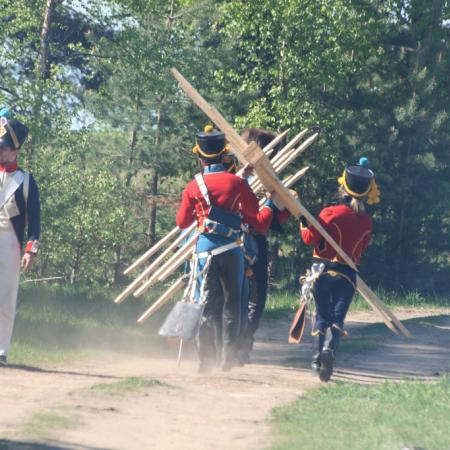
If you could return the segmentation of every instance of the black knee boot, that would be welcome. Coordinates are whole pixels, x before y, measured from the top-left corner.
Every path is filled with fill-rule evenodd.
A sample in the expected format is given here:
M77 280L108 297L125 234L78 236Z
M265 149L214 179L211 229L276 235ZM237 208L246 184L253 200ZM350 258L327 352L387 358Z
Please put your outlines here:
M319 374L320 380L324 382L328 382L333 372L333 364L336 352L338 347L341 334L341 330L333 325L327 329L324 343L323 348L321 355L321 364Z
M311 364L311 368L314 373L319 373L320 369L321 361L321 353L324 345L325 335L318 330L312 333L313 337L313 354Z

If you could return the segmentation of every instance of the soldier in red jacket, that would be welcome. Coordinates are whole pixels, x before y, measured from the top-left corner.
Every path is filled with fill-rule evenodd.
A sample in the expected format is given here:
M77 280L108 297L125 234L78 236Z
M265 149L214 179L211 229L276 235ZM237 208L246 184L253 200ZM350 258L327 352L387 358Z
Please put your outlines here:
M196 220L200 233L195 247L201 270L207 265L202 284L203 297L199 300L204 301L205 306L199 329L199 344L200 372L207 373L214 367L218 356L222 361L222 370L227 371L237 364L236 356L240 328L241 292L243 277L243 254L240 245L241 226L243 222L254 226L267 220L271 220L272 214L270 207L264 208L259 213L259 204L247 181L229 172L223 163L230 152L224 134L207 126L204 132L197 133L194 151L198 156L204 172L197 175L185 188L175 222L181 228L187 228Z
M266 202L266 205L270 205L273 211L271 220L250 228L250 233L249 240L253 240L253 244L257 249L256 260L250 264L250 271L247 313L247 322L243 328L240 344L239 356L241 363L248 363L250 360L250 352L252 351L254 343L254 336L262 318L266 303L268 291L268 268L269 264L268 255L268 244L267 235L271 229L282 233L282 225L289 219L290 215L288 210L279 211L271 202ZM261 149L265 147L276 138L276 135L266 130L259 128L247 128L242 132L241 136L247 143L256 142ZM274 150L272 157L279 151L283 144L279 144Z
M321 381L328 381L331 377L335 355L341 335L346 335L344 328L344 321L355 291L357 273L349 266L343 260L314 227L308 225L303 216L300 220L300 231L303 241L308 245L314 245L313 259L314 263L324 263L325 269L315 283L312 290L316 306L316 318L312 333L315 341L315 348L312 361L312 370L319 374ZM327 207L320 212L318 220L321 224L353 261L358 266L363 255L371 240L372 228L372 218L365 212L364 201L370 204L379 202L379 192L374 179L374 174L368 167L368 158L361 158L358 164L346 167L342 176L339 180L338 204Z

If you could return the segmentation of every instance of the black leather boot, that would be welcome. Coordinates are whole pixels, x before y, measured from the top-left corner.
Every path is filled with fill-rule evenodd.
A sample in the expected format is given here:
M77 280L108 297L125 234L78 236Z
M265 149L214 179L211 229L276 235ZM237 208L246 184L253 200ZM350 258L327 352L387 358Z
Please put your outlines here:
M318 374L320 370L321 362L321 353L324 345L325 335L318 330L312 333L313 339L313 354L311 364L311 368L313 373Z
M329 381L333 372L333 364L335 357L336 352L338 347L341 334L340 328L333 325L327 329L323 349L321 355L321 364L319 373L319 377L321 381L325 382Z

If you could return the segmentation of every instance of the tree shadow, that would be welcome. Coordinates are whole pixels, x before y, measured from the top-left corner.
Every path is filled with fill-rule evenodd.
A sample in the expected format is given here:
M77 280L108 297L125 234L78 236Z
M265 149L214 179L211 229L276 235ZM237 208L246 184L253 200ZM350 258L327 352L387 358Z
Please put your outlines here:
M77 445L66 443L53 442L43 443L31 441L24 441L5 439L0 439L0 450L109 450L106 448L96 447Z
M407 338L402 335L395 335L381 323L368 323L356 321L348 321L347 326L350 334L348 338L342 338L340 348L335 363L334 380L364 383L374 383L386 381L409 380L432 380L439 376L450 372L450 315L445 315L423 317L402 321L415 338ZM299 345L287 345L288 323L287 319L266 322L258 334L257 344L252 356L252 363L264 365L277 365L286 370L308 371L313 350L309 320L305 330L302 341Z
M44 368L23 364L9 364L1 370L10 369L15 370L19 370L33 373L54 374L68 375L86 377L90 378L113 379L117 380L124 379L124 377L94 373L85 373L77 371L65 370L61 370Z

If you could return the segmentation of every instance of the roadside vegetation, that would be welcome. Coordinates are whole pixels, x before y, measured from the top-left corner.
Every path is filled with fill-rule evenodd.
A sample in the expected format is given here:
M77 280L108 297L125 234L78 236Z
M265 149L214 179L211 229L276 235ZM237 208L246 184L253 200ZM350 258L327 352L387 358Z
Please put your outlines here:
M158 336L157 331L173 302L169 303L142 325L138 325L136 321L150 303L160 296L164 288L152 289L144 300L139 300L132 297L119 305L112 302L118 292L111 288L55 285L51 286L40 285L36 286L24 285L20 292L12 346L9 361L16 364L56 363L86 356L94 349L146 353L165 345L165 340ZM445 298L425 298L415 293L403 296L378 292L390 307L437 309L450 306ZM298 303L298 296L292 292L271 292L264 317L268 320L282 319L293 313ZM369 310L369 307L363 299L356 297L351 310ZM377 325L373 325L374 333L378 332ZM350 338L345 345L353 346Z
M136 323L137 318L148 306L148 301L157 298L162 292L155 290L147 297L147 301L137 300L133 298L120 305L114 304L115 291L111 289L97 288L82 288L74 286L27 286L21 289L18 306L11 351L9 358L10 363L21 364L33 364L41 362L56 363L86 356L91 351L100 348L107 351L142 352L150 352L165 342L156 334L166 309L148 320L142 326Z
M383 302L390 307L395 308L431 309L450 308L450 298L443 296L426 296L418 291L406 292L396 292L377 289L376 293ZM282 317L287 313L295 311L299 304L300 293L300 287L297 292L293 291L276 292L269 295L265 312L265 317L274 319ZM350 311L368 311L372 309L367 302L363 299L359 293L356 293L351 305Z

